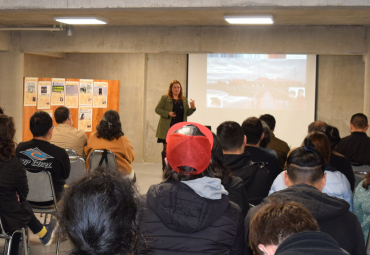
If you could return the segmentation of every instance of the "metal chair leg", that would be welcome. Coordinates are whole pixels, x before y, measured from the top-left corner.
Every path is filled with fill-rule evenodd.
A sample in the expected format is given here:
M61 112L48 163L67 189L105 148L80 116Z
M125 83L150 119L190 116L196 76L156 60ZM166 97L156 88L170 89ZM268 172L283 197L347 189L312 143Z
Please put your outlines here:
M44 223L43 225L45 226L48 216L48 214L45 214Z
M12 242L12 236L10 236L8 244L7 253L7 255L10 255L11 248Z
M24 250L24 255L28 255L27 239L25 228L23 228L22 231L23 246Z
M7 253L8 243L8 239L5 239L4 247L3 254L4 255L8 254Z
M57 246L56 251L56 255L60 254L59 253L60 241L60 237L58 236Z

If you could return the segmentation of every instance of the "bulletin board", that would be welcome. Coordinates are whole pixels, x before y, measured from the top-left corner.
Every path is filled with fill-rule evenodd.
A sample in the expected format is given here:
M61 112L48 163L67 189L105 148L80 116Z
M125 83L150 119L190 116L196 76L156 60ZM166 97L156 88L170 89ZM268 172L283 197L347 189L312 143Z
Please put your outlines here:
M22 141L27 141L33 138L32 134L29 128L29 122L32 115L38 111L45 111L52 114L53 123L56 127L57 124L54 117L54 112L60 105L65 105L66 99L66 91L62 92L65 95L59 100L52 99L52 94L50 94L50 101L45 103L45 98L40 98L38 88L40 84L45 85L41 89L52 89L49 85L58 84L56 82L65 80L65 84L74 84L78 85L78 92L84 86L79 84L85 80L89 80L93 81L94 86L103 85L107 85L107 99L99 100L98 96L94 98L94 93L91 106L80 105L80 93L78 99L77 108L68 107L72 115L73 127L79 129L79 121L81 117L80 111L83 107L92 108L91 131L84 131L89 139L90 134L96 131L96 127L99 123L106 111L111 110L116 110L118 113L119 107L120 81L116 80L106 80L84 79L56 78L26 77L24 79L24 87L23 91L24 95L23 108L23 118ZM37 85L35 91L32 91L33 87L26 92L26 80L27 82L27 89L32 80ZM93 101L94 99L100 103L107 104L98 106L94 105ZM41 100L39 106L44 109L38 108L39 99ZM97 89L98 93L102 93L100 89ZM52 105L59 101L58 105Z

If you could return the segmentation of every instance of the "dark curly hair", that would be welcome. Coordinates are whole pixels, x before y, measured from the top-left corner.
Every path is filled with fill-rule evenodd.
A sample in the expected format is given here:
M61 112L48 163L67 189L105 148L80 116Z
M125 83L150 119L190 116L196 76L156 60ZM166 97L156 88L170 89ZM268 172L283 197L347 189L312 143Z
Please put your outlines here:
M118 139L122 136L125 135L123 134L121 125L120 118L119 114L114 110L108 110L103 116L102 120L100 122L97 126L96 129L97 133L97 137L105 139L109 141L116 139Z
M136 188L130 179L126 178L117 171L101 168L90 172L80 179L67 189L63 199L61 209L58 214L58 219L61 229L59 234L69 238L74 247L70 254L73 255L95 255L118 254L122 255L131 254L136 254L139 244L143 242L138 229L138 223L139 205Z
M0 162L7 161L11 160L12 155L14 158L15 154L15 150L16 144L13 140L14 140L15 132L16 132L15 127L13 120L13 118L3 114L0 114Z

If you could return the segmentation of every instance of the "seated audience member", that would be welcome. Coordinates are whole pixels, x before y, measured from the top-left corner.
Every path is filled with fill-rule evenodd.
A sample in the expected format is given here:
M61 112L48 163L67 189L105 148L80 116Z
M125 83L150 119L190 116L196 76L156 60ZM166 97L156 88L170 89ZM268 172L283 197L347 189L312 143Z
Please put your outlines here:
M84 147L86 146L87 142L87 136L83 130L78 130L71 125L73 125L72 116L68 108L64 106L60 106L55 110L54 115L56 121L58 125L54 128L52 137L50 143L55 145L64 149L70 149L76 151L79 157L86 158L84 151Z
M138 233L138 227L137 216L139 207L132 182L128 178L124 178L117 170L113 171L109 171L99 168L83 177L67 189L58 217L63 235L69 238L73 246L73 250L70 254L113 254L127 255L136 254L137 250L137 245L141 239Z
M261 121L263 127L263 131L264 137L260 142L260 144L259 148L265 151L270 153L276 157L278 159L277 153L273 150L272 149L268 149L267 146L271 141L271 132L269 126L263 121Z
M0 202L0 214L4 230L9 233L19 229L27 225L31 230L31 231L39 236L42 243L47 246L51 245L56 224L56 220L54 218L46 229L35 216L25 200L28 193L28 186L26 173L20 160L15 157L15 144L14 140L15 130L13 118L1 113L0 118ZM11 254L18 254L19 244L21 236L20 232L13 235L10 255Z
M16 154L17 158L20 158L26 168L30 170L40 171L42 170L49 171L53 180L53 184L57 199L59 201L64 190L65 180L69 177L70 171L70 163L69 158L65 150L50 143L50 140L52 136L54 127L52 123L52 119L49 114L43 111L39 111L32 115L30 121L30 129L33 136L33 139L29 141L19 143L16 149Z
M266 148L274 150L277 153L279 165L281 171L284 170L284 166L287 158L287 155L290 149L287 143L284 141L278 138L274 135L275 125L276 127L276 122L275 117L269 114L265 114L260 116L260 120L265 122L269 127L271 131L271 140L269 144L268 143Z
M325 132L326 135L329 139L331 145L331 149L332 153L331 152L329 164L345 175L349 182L350 183L352 192L354 191L355 182L355 178L350 161L350 160L342 155L335 151L335 149L340 140L339 130L336 128L332 126L328 125Z
M281 172L279 166L277 158L271 154L259 148L260 142L264 138L263 131L263 127L261 122L258 118L254 117L250 117L242 123L242 127L243 131L246 136L246 141L245 152L248 152L251 156L251 160L254 162L262 162L266 163L266 167L269 171L270 176L273 181L280 172Z
M241 209L243 214L243 218L245 217L249 209L249 201L243 181L240 177L236 176L232 176L230 169L224 165L223 161L224 161L223 151L221 145L217 136L213 133L213 143L211 159L211 165L210 169L220 169L215 172L216 176L221 179L221 183L229 194L229 201L233 202L238 205Z
M350 124L351 135L346 137L342 138L335 150L349 159L353 165L370 165L370 138L367 136L366 132L369 126L367 117L363 113L358 113L353 115L351 119Z
M230 169L233 176L239 176L243 180L249 202L254 205L259 204L268 194L272 182L268 171L266 167L260 168L256 163L254 166L248 153L243 151L246 143L246 138L241 127L238 123L231 121L225 121L217 127L217 135L220 141L223 150L224 158L224 164Z
M353 209L353 197L351 189L350 184L344 174L338 171L329 164L328 163L330 158L331 150L329 139L326 136L326 135L320 132L313 132L308 135L306 139L310 139L315 148L323 157L325 161L325 170L326 182L324 187L322 191L328 195L337 197L345 200L349 203L351 212ZM284 171L274 181L269 194L287 188L284 179L284 175L286 175L286 171Z
M366 254L364 239L360 224L357 218L353 213L349 211L349 205L346 201L328 195L322 192L324 186L326 181L325 166L325 161L323 157L314 147L309 138L306 138L303 146L292 151L287 160L287 171L284 175L284 180L288 188L274 193L268 196L261 204L269 204L276 199L282 199L301 203L305 208L309 210L313 217L317 221L321 231L330 235L338 244L342 248L352 255L361 255ZM247 241L249 237L249 224L254 215L258 212L262 205L259 205L250 209L245 220L245 224L247 232ZM246 254L252 254L248 250Z
M122 174L127 175L133 176L133 173L131 163L133 162L135 155L134 150L131 144L129 139L125 136L122 130L119 114L113 110L109 110L104 114L102 119L96 128L96 132L90 135L86 150L88 155L86 164L88 169L89 163L90 152L97 149L105 149L111 151L115 154L118 169Z
M364 236L365 242L367 241L370 225L370 192L369 188L370 184L370 173L367 173L364 180L359 183L354 194L354 212L356 215L361 225Z
M244 229L242 213L240 207L229 201L228 193L221 184L221 180L217 178L219 169L212 169L211 158L211 150L213 146L213 135L209 129L197 123L182 122L172 126L167 135L167 157L168 163L163 174L164 182L151 186L146 195L142 211L140 228L143 235L147 237L147 246L145 250L141 250L139 254L183 255L188 254L242 254L244 243Z
M320 132L325 133L325 131L328 125L326 125L328 124L322 121L315 121L311 123L308 127L308 134L312 133L312 132L316 131Z
M325 255L332 254L349 254L342 250L331 236L319 231L319 227L316 221L308 210L298 202L277 201L263 206L252 219L250 225L250 245L256 254L264 254L268 255L281 254L308 254L306 255L319 254Z

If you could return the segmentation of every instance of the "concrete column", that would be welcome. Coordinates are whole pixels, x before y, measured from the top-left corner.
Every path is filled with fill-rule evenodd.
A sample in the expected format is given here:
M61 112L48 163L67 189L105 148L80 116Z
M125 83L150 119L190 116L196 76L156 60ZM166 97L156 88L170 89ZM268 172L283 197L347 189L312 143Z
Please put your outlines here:
M4 113L8 115L13 117L15 122L17 132L16 133L16 142L22 142L22 125L23 103L23 66L24 54L18 50L19 34L14 32L12 35L12 46L8 51L4 52L0 52L0 106L4 108Z
M367 51L364 56L365 64L365 73L364 92L364 106L363 111L366 116L370 117L370 27L367 27L367 31L366 29L367 35Z

